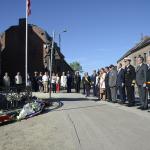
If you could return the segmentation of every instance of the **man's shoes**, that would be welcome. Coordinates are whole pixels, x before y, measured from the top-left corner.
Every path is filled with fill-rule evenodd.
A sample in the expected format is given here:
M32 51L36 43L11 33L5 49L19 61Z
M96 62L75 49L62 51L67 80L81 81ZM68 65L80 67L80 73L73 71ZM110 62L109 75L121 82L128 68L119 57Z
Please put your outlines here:
M147 107L143 108L145 107L141 108L141 110L148 110L148 108Z
M136 105L134 103L130 103L126 105L129 107L132 107Z
M121 101L117 102L122 105L126 103L122 101Z
M141 106L136 109L141 109L145 108Z

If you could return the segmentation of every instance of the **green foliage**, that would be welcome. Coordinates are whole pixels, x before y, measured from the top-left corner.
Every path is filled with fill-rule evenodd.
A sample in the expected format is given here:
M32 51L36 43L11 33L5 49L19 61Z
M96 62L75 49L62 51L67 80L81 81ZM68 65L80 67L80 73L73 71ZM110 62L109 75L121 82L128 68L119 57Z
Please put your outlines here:
M81 64L79 62L75 61L75 62L70 63L71 68L75 71L79 71L81 74L83 71Z

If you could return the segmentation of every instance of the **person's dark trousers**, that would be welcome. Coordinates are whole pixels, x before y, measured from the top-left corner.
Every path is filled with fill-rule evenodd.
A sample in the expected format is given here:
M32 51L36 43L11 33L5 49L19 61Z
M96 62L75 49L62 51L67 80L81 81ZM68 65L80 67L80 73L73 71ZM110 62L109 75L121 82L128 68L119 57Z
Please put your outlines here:
M84 95L86 91L85 87L85 84L83 84L83 93Z
M52 89L53 93L56 93L56 83L52 83Z
M119 96L119 97L122 103L123 102L124 104L125 100L125 88L121 86L118 86Z
M147 109L148 107L148 100L146 96L146 88L141 85L138 85L138 90L140 102L142 108Z
M16 84L16 87L17 93L20 93L21 91L22 84Z
M77 83L76 86L76 92L79 93L80 93L80 83Z
M106 95L106 99L108 99L108 101L112 101L111 96L111 92L109 87L106 87L105 91Z
M134 105L135 103L135 99L134 86L126 86L126 92L127 100L129 104Z
M97 94L97 89L95 85L93 85L93 96L96 96Z
M116 101L117 95L117 88L116 87L112 87L110 88L111 94L112 102L116 102L117 100Z
M90 94L90 86L89 85L85 85L86 92L86 96L89 96Z
M99 97L99 95L100 89L99 91L99 86L97 84L96 89L96 97L100 98Z
M67 93L71 93L71 84L68 84L67 87Z

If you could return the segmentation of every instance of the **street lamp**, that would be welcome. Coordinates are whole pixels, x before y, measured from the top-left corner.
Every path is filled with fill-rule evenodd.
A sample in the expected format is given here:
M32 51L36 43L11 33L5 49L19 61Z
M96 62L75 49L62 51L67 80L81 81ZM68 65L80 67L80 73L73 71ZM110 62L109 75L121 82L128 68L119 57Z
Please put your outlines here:
M49 57L49 69L48 67L50 76L49 79L50 77L50 87L49 98L51 98L51 87L52 73L52 69L53 65L52 67L53 59L54 44L55 32L53 32L52 42L51 46L50 43L48 43L44 44L44 49L48 49Z
M67 30L63 30L63 31L59 33L59 47L61 51L61 33L67 32Z

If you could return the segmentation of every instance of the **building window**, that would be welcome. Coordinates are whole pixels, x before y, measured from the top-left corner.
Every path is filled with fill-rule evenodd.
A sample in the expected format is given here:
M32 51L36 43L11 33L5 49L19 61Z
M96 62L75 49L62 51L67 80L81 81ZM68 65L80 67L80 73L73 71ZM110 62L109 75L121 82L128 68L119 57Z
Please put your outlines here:
M147 53L144 53L144 62L148 61L147 60Z
M149 57L150 55L150 50L149 52Z
M136 57L134 57L134 66L136 66Z

